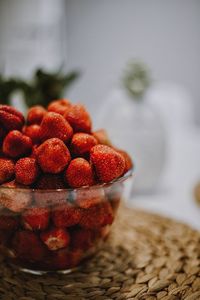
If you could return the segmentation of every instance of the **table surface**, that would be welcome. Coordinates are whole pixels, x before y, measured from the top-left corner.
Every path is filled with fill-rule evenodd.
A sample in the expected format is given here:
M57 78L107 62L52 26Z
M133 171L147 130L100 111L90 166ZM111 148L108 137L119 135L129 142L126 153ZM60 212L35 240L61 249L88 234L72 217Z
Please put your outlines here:
M155 212L167 216L171 217L184 222L199 230L200 230L200 206L197 205L194 199L193 193L195 184L200 180L200 129L194 129L187 132L180 132L170 136L168 146L169 150L168 161L165 168L159 188L153 194L137 195L132 195L131 199L128 201L128 205L133 206Z
M110 238L98 253L90 260L74 272L63 275L56 273L52 273L42 276L33 276L29 274L21 272L17 272L12 266L9 266L7 260L0 256L1 265L0 280L0 300L22 299L53 300L57 299L70 300L119 299L162 299L186 299L200 299L200 265L199 248L200 232L195 232L190 228L183 224L138 210L126 209L122 206L112 230L112 234Z

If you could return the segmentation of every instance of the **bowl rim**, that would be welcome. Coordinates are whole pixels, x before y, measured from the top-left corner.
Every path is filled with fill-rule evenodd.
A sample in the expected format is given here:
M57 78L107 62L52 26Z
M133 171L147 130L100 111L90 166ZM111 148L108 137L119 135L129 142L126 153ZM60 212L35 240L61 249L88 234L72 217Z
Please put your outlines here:
M10 187L0 185L0 190L10 190L19 191L27 193L31 192L35 193L38 192L36 193L61 192L73 192L82 190L99 189L109 187L113 185L113 184L122 183L132 176L133 174L133 167L130 169L125 173L121 176L107 183L100 183L90 186L84 186L77 188L56 189L44 189L28 188L24 188L18 187L20 188Z

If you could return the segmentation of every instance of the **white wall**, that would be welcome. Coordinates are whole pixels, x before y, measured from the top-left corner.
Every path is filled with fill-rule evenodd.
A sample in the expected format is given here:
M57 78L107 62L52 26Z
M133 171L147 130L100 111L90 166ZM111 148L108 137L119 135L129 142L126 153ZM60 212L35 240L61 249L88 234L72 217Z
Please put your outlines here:
M68 67L81 67L84 73L83 76L70 95L73 99L84 102L89 105L90 110L96 110L98 106L119 78L122 70L127 61L131 58L141 58L149 65L153 73L155 80L171 81L184 86L188 89L194 100L196 114L196 118L200 120L200 61L199 57L200 53L200 1L196 0L102 0L66 0L67 29Z
M28 76L32 75L32 71L38 66L47 67L51 69L59 68L64 59L62 51L63 49L63 39L62 35L63 17L65 13L65 4L64 0L15 0L0 0L0 72L6 75L10 75L15 74L23 76Z

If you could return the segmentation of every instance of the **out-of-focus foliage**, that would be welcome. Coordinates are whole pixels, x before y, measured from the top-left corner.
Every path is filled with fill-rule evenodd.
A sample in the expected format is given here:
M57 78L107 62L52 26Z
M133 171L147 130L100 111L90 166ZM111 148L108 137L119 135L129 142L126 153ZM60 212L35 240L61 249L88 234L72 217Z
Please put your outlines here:
M12 94L19 90L23 93L25 102L28 107L38 104L45 106L50 102L55 99L63 97L64 92L69 89L72 84L77 80L80 75L80 71L72 71L66 74L62 74L62 72L58 71L53 73L49 73L41 69L37 69L33 75L32 81L28 81L14 77L10 78L5 78L0 74L0 104L10 104Z

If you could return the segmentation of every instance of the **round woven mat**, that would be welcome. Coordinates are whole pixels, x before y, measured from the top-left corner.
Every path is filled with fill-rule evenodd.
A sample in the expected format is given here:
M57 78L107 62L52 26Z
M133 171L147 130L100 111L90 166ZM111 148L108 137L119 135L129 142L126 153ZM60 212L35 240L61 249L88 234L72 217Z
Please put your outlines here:
M113 233L106 245L94 258L82 267L79 271L66 275L59 275L55 274L42 276L36 276L18 272L10 267L1 258L0 279L0 299L5 300L15 299L26 300L44 300L42 299L53 300L59 299L68 300L91 299L99 300L116 299L146 299L150 300L159 299L165 300L170 299L179 299L192 300L200 299L200 233L185 225L166 218L140 211L121 208L117 221L113 228Z

